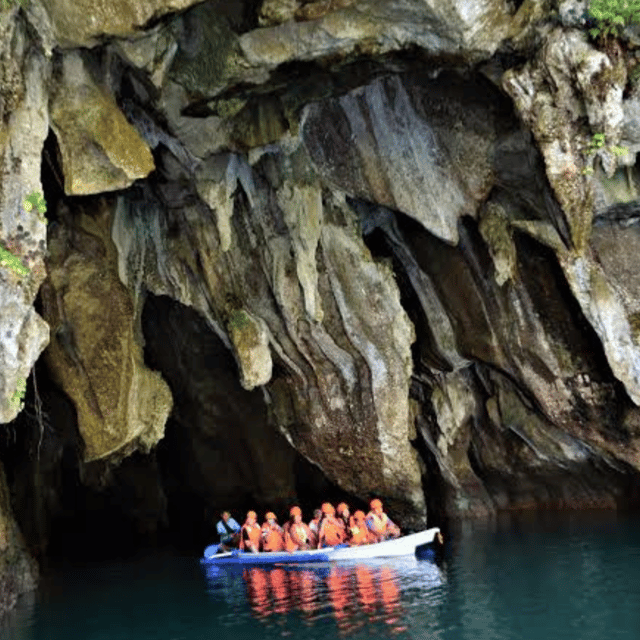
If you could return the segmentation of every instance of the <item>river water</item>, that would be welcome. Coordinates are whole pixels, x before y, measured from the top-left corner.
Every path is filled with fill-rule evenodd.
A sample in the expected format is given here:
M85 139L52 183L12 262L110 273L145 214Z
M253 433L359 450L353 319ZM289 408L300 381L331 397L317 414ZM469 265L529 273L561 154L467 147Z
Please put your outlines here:
M39 593L21 600L15 612L0 625L0 638L10 640L181 640L271 639L318 640L333 637L462 640L640 639L640 518L594 512L570 515L557 513L460 524L447 531L447 543L442 556L353 565L294 569L203 570L195 558L166 553L134 559L66 566L45 575Z

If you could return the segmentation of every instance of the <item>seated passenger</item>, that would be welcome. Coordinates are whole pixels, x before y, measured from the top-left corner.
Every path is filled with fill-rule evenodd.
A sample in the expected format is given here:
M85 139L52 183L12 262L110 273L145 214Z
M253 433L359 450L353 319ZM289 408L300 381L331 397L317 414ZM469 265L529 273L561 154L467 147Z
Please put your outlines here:
M368 529L366 523L366 517L363 511L357 510L351 518L349 530L349 537L348 542L350 546L357 546L371 543L375 541L374 537Z
M311 547L312 533L308 526L302 520L302 513L300 507L293 506L290 511L291 519L285 529L285 549L290 552L301 550L309 550Z
M240 541L241 526L231 516L230 512L225 511L221 513L221 519L216 525L216 530L219 535L220 551L228 551L232 548L237 548Z
M261 529L257 521L257 515L255 511L249 511L241 530L240 549L249 552L258 553L260 544L261 533Z
M337 519L344 527L345 535L348 535L348 529L350 525L350 513L348 505L342 501L336 508L336 513Z
M346 537L342 526L335 517L335 508L329 503L324 503L322 506L323 517L319 528L317 548L332 547L344 542Z
M265 522L262 527L261 533L262 547L262 551L269 552L273 552L284 551L284 533L282 529L277 523L276 515L272 512L268 512L265 516Z
M399 528L395 525L383 510L382 502L378 499L373 499L370 504L371 510L367 515L366 520L366 524L368 529L373 535L376 542L399 537L401 533Z
M309 528L312 534L311 546L314 548L317 547L319 530L322 517L322 511L319 509L315 509L313 519L309 523Z

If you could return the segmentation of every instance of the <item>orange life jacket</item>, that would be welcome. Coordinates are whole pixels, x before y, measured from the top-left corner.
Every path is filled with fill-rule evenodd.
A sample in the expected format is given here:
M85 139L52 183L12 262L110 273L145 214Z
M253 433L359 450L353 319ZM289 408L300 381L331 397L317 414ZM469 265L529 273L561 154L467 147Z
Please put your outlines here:
M251 546L255 547L256 552L259 549L261 530L257 522L252 525L250 525L245 522L241 530L240 550L251 550Z
M269 523L265 523L262 528L262 550L268 552L284 551L285 547L284 542L284 537L282 528L278 524L270 525Z
M334 516L327 516L322 521L320 528L318 539L321 540L330 546L335 546L344 542L345 538L344 528L340 526L340 524Z
M298 523L290 523L286 530L285 537L285 547L287 551L292 552L297 550L306 545L310 545L313 534L307 525L302 522Z
M365 521L361 521L359 522L352 519L349 529L349 545L356 546L370 543L375 540L367 528Z

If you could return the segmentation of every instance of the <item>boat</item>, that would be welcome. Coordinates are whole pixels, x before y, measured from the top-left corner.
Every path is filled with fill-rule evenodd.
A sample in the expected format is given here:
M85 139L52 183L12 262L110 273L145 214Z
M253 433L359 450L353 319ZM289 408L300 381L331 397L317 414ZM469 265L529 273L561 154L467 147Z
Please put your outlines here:
M289 552L263 552L257 553L247 552L235 549L229 552L218 553L219 545L211 545L205 549L201 563L206 564L285 564L322 563L340 561L356 561L370 559L415 555L418 548L431 544L436 538L440 539L440 529L436 527L398 538L377 543L359 546L340 545L316 550Z

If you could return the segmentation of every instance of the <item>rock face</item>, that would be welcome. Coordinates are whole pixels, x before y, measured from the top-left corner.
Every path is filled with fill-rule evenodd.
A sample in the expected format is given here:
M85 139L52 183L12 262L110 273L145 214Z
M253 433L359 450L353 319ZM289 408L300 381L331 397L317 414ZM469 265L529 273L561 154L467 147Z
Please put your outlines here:
M44 314L55 335L45 355L49 368L57 382L73 401L78 412L78 426L85 445L85 460L89 461L115 455L124 456L137 449L147 451L162 438L166 421L172 406L171 394L166 384L158 374L150 371L144 365L133 300L117 277L116 254L109 235L111 218L107 207L92 213L60 211L63 219L49 234L50 259L48 263L49 277L42 289Z
M381 494L412 522L422 522L424 505L416 456L409 443L413 428L409 421L408 390L414 332L402 308L390 269L374 262L355 229L355 216L340 198L323 203L320 186L302 146L291 157L281 152L265 154L253 168L243 158L219 157L201 170L200 181L211 182L223 166L223 186L204 203L187 204L194 197L168 189L162 196L171 198L172 222L149 192L138 202L123 199L117 207L112 233L121 258L121 276L128 285L143 281L156 294L168 295L199 310L234 351L246 389L261 382L269 395L276 426L301 453L347 491L357 495ZM306 177L304 186L293 187L285 181L284 168L294 162ZM178 237L170 233L168 226L177 224L182 231ZM241 186L245 197L233 196L236 184ZM140 263L138 256L150 256Z
M145 478L150 498L131 506L143 529L157 527L164 516L199 526L195 512L228 507L231 500L280 508L333 489L358 502L378 495L404 527L423 527L428 515L490 515L503 508L623 506L636 497L640 468L640 283L637 276L640 175L634 163L640 144L637 36L628 28L620 42L601 45L588 39L583 2L563 2L552 16L546 3L485 1L304 0L128 2L91 4L33 0L28 7L0 13L0 156L3 168L0 203L0 422L15 418L24 381L47 340L47 328L31 306L46 275L39 302L53 336L44 360L49 378L73 400L84 460L103 470L128 458L121 477ZM44 221L25 197L43 189L50 203L47 243ZM50 126L55 139L43 167L40 152ZM64 461L51 455L47 474ZM72 416L61 433L76 429Z
M64 57L61 83L52 103L52 126L59 142L62 159L62 168L65 179L65 192L69 195L85 195L120 189L130 186L134 180L145 177L155 168L150 150L113 101L95 86L78 53L69 53Z
M18 596L35 588L38 575L37 565L29 556L20 532L14 520L11 505L9 489L6 482L4 470L0 467L0 616L13 607Z
M83 0L76 2L69 2L65 0L42 0L50 20L54 38L59 45L65 47L89 47L96 44L103 36L128 36L134 34L152 20L170 12L180 11L196 3L196 0L143 0L139 2L130 2L126 0L119 2L104 1L90 2Z
M0 164L3 170L0 185L0 327L0 423L9 422L18 414L27 377L32 366L48 342L48 327L32 307L39 287L45 276L44 259L47 222L34 206L28 211L24 203L30 194L42 191L40 180L40 156L48 125L46 87L50 71L49 63L41 52L29 46L26 23L12 10L0 12L0 85L3 90L0 99Z

